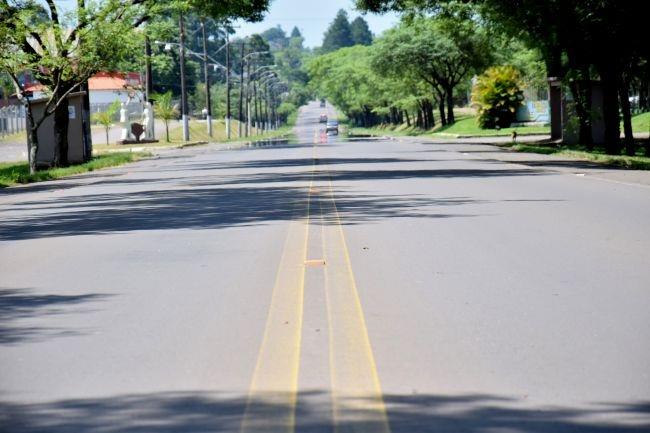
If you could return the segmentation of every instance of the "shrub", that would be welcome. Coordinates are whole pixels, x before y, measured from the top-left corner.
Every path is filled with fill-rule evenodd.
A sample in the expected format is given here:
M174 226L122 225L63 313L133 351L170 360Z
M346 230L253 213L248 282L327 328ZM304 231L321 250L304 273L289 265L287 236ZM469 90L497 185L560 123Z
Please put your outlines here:
M478 79L472 90L472 104L477 107L479 116L478 121L480 127L485 129L502 128L509 127L514 120L517 108L522 105L523 95L520 73L513 66L497 66L487 69Z
M169 142L170 141L169 134L169 120L175 119L178 115L178 109L174 105L172 101L172 92L167 92L165 93L152 96L156 103L154 110L155 116L156 116L164 121L166 133L166 141Z
M116 100L103 112L92 113L92 120L99 124L103 126L105 130L106 140L106 144L109 145L109 132L111 127L113 123L113 119L119 110L121 105L119 100Z

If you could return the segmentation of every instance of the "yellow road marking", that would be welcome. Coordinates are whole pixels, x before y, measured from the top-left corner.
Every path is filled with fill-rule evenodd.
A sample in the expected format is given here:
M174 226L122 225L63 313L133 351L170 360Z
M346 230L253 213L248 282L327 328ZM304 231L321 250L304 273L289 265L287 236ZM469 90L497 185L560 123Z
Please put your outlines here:
M302 330L303 312L305 263L307 252L310 212L310 195L308 192L306 206L306 216L291 222L289 228L275 282L264 334L251 384L246 408L240 429L241 433L290 433L294 431Z
M335 224L322 225L323 235L323 255L328 264L325 273L325 284L329 331L329 353L332 394L333 417L335 426L335 432L376 433L389 433L390 429L378 374L359 296L339 212L336 205L332 184L330 179L325 203L326 209L323 209L323 200L320 200L321 216L325 210L334 216Z
M292 433L295 429L295 417L302 332L305 273L306 266L322 266L324 271L325 291L329 333L329 358L334 432L339 433L391 433L376 366L351 263L339 212L336 205L331 179L325 192L313 186L316 164L316 146L314 146L312 172L306 203L305 217L293 220L290 224L275 282L264 334L251 384L246 408L240 429L241 433ZM316 194L319 201L323 259L307 260L312 192ZM325 224L325 211L333 216L334 224Z

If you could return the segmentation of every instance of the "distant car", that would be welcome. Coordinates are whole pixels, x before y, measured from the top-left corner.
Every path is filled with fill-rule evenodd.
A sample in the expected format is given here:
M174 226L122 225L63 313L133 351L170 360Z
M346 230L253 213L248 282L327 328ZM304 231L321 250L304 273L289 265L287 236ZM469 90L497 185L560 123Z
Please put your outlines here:
M330 120L332 121L327 121L326 128L326 132L334 132L332 133L338 134L339 130L339 122L335 120Z
M325 114L321 114L319 118L319 123L327 123L328 119L328 116Z
M322 108L326 107L326 101L323 99L321 99L320 103L320 107Z

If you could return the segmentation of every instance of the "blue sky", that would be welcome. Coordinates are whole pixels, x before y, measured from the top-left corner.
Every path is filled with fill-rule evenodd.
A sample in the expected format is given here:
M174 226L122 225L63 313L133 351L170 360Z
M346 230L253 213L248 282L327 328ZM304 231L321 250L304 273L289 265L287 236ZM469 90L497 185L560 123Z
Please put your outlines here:
M273 0L264 21L259 23L251 23L237 22L242 27L237 30L237 36L247 36L254 33L259 33L269 28L280 25L288 34L295 25L299 28L305 39L305 45L312 48L322 44L323 34L340 8L348 11L350 20L361 14L354 10L353 0ZM376 35L398 23L398 18L396 14L378 15L368 14L363 17L368 23L372 32Z

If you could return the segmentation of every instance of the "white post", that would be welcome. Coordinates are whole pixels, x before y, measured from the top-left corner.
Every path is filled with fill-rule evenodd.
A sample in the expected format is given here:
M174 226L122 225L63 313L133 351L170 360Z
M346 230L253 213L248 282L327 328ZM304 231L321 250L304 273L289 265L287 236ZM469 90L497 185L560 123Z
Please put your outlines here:
M127 140L129 139L130 131L129 132L128 127L127 112L126 105L123 101L121 104L120 113L120 119L121 131L120 140Z
M247 131L246 135L248 136L252 135L251 126L252 122L251 121L251 110L250 101L247 101Z
M183 136L183 140L187 142L188 141L190 140L189 129L189 120L187 114L183 113L182 118Z

